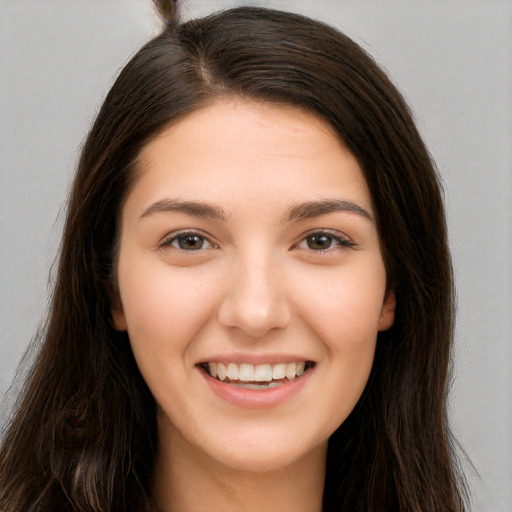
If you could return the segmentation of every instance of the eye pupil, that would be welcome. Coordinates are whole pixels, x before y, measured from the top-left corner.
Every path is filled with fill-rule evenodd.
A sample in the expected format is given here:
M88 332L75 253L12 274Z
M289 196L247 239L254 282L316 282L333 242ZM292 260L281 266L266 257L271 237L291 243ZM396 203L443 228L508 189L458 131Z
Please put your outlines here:
M312 235L307 238L307 244L309 249L316 250L323 250L328 249L331 245L332 241L332 237L328 235L324 234L318 235Z
M178 240L179 247L184 250L197 250L202 248L204 241L199 235L184 235L179 237Z

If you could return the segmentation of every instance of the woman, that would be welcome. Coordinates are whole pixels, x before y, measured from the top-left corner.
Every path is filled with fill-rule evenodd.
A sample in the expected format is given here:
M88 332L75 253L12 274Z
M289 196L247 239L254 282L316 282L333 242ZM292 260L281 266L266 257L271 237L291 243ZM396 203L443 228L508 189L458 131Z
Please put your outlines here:
M450 455L450 436L445 414L445 395L452 334L452 284L443 208L436 174L404 101L386 76L356 44L333 29L298 15L243 7L179 25L168 2L168 27L134 56L109 93L84 146L70 200L55 291L44 343L26 392L2 446L0 506L3 510L191 510L460 511L464 508Z

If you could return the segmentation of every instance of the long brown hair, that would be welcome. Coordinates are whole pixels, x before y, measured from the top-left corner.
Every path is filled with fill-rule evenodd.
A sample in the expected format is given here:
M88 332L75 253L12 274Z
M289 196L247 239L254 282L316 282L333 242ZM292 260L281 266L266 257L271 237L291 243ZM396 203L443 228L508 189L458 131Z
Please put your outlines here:
M138 370L126 335L112 327L111 310L116 297L115 268L120 210L138 175L138 156L142 148L168 125L220 96L228 95L299 107L325 119L357 158L371 193L389 281L398 299L394 327L379 334L373 370L364 393L353 412L330 438L323 510L331 512L462 511L464 507L450 449L450 433L446 419L446 394L452 337L453 287L443 205L437 173L402 97L372 58L350 39L329 26L295 14L257 8L237 8L179 25L171 19L162 33L144 46L128 63L109 92L84 145L70 199L50 314L42 345L23 398L4 439L0 454L0 510L5 511L92 511L151 510L149 491L157 433L154 401Z

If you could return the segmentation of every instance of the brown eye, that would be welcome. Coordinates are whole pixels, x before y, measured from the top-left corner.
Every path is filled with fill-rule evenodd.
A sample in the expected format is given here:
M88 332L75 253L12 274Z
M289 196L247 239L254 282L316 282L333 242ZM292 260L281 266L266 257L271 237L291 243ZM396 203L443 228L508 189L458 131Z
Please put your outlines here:
M306 240L308 248L314 250L325 250L330 249L332 245L334 240L333 236L326 234L316 234L308 236Z
M163 248L171 248L186 251L197 251L207 249L211 249L215 247L213 243L209 241L206 237L200 234L191 232L186 232L182 233L176 234L162 241L160 245Z
M338 248L340 249L345 248L352 248L356 245L347 239L340 233L336 232L336 234L324 231L319 231L310 234L303 239L296 247L300 249L307 249L318 252L320 253Z
M198 235L186 234L187 235L182 235L176 238L177 243L180 249L185 250L197 250L202 249L205 242L204 238Z

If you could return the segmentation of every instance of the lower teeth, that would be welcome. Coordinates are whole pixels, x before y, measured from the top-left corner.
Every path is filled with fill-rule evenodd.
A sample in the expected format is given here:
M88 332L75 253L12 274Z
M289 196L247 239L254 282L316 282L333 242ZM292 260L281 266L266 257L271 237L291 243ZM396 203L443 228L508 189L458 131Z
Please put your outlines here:
M271 382L267 384L246 383L238 382L231 382L231 384L233 384L239 387L247 389L251 389L255 390L260 389L269 389L274 388L280 385L282 383L278 382Z

